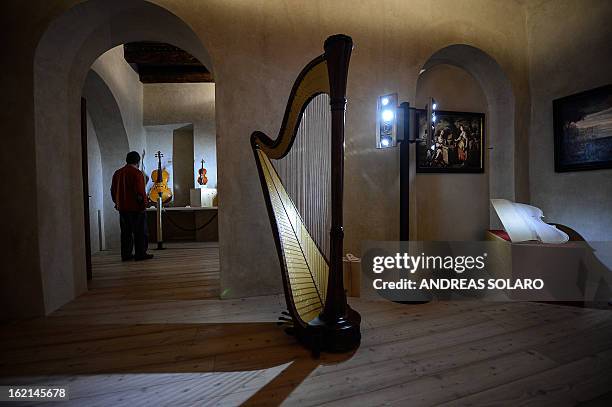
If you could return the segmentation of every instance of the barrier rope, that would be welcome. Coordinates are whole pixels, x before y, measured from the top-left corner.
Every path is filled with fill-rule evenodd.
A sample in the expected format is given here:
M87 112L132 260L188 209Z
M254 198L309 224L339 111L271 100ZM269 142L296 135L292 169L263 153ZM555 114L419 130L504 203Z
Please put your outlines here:
M168 221L174 226L180 230L188 232L196 232L204 228L210 224L217 216L217 212L205 223L201 226L191 229L193 228L185 228L179 225L169 216L168 211L163 211L163 213Z

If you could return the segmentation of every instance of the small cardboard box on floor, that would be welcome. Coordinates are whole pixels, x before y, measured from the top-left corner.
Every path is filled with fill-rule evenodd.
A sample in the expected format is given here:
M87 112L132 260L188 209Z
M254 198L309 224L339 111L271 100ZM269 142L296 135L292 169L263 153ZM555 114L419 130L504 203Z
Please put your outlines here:
M348 252L343 258L343 275L344 285L345 291L347 296L352 297L360 297L361 289L361 260L352 254Z

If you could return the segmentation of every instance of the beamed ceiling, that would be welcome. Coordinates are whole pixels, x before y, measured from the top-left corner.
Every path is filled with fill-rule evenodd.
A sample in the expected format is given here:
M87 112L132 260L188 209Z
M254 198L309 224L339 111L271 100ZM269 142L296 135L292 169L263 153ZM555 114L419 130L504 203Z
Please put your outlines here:
M142 83L187 83L214 82L212 74L206 67L193 56L184 50L168 44L156 42L133 42L124 45L124 58L138 74Z

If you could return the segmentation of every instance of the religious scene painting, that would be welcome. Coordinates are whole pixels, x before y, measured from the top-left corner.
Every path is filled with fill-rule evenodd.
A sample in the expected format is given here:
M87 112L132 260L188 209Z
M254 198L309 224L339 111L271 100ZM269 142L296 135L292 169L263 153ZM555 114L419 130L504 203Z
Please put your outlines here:
M436 111L432 120L432 131L427 131L428 123L426 110L418 110L416 116L416 123L418 127L417 160L416 171L422 173L484 173L484 114L478 113L442 111Z
M560 172L612 168L612 85L608 85L554 100L553 105L554 138L555 144L555 171Z

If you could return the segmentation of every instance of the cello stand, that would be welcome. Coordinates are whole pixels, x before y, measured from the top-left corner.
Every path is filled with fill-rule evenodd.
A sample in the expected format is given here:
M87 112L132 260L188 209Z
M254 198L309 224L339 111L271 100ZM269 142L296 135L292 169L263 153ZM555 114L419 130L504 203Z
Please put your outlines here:
M162 194L160 193L157 200L157 211L156 215L157 225L157 249L155 250L162 250L164 249L163 245L162 222L162 208L163 204L162 199Z

